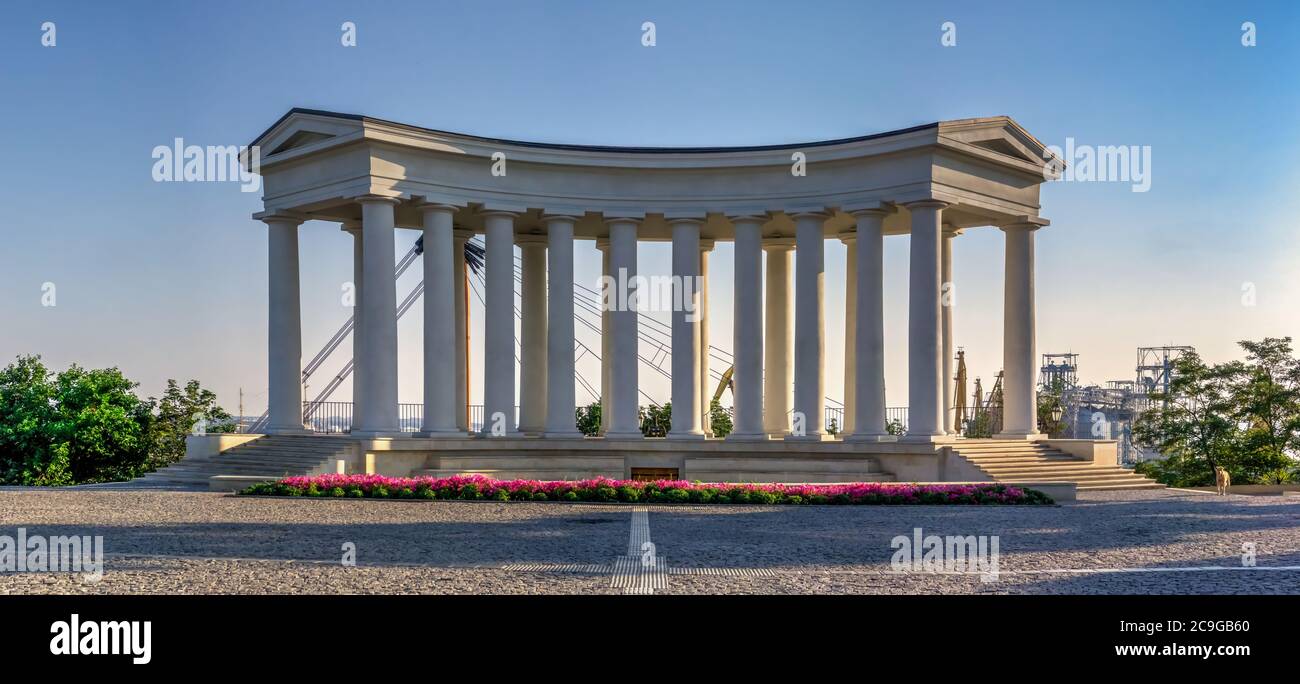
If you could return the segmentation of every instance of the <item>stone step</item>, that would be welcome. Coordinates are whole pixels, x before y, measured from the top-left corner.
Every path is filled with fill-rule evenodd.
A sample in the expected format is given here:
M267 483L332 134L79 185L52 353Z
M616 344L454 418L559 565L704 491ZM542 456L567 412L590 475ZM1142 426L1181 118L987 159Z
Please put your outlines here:
M1134 489L1163 489L1167 486L1161 483L1148 479L1141 481L1135 481L1131 483L1110 483L1101 485L1087 484L1082 484L1077 486L1077 490L1100 491L1129 490Z
M1028 463L1045 462L1043 463L1064 462L1076 462L1087 463L1088 461L1071 457L1066 455L1048 455L1036 456L1009 456L974 458L967 457L967 460L973 463L991 463L989 464L1023 462Z
M417 471L412 475L419 477L445 478L460 475L482 475L499 480L513 480L517 479L549 481L594 479L598 477L613 479L622 479L623 473L621 463L618 470L604 469L593 469L589 470L556 468L502 469L485 468L467 469L426 469Z
M1087 480L1118 479L1129 479L1142 476L1136 476L1130 472L1066 471L1047 471L1033 470L1031 471L1018 471L990 473L997 481L1019 479L1049 479L1082 481Z

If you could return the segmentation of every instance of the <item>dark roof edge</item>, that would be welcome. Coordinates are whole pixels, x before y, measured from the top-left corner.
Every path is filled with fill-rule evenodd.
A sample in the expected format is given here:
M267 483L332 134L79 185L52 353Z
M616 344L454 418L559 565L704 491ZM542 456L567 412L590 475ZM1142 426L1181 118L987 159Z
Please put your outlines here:
M282 116L255 139L250 147L258 144L273 130L294 114L302 114L372 122L408 128L417 131L457 136L485 143L545 149L597 152L654 153L672 154L681 153L703 153L756 152L829 146L860 142L937 128L939 121L906 128L861 136L801 143L748 146L716 147L635 147L545 143L487 137L426 128L367 116L295 107Z

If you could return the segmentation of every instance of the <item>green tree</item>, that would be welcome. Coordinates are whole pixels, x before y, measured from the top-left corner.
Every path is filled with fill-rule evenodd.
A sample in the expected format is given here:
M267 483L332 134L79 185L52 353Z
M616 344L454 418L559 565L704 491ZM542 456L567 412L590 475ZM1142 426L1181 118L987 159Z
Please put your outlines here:
M1239 453L1240 432L1234 418L1233 378L1240 372L1233 364L1209 366L1193 351L1175 361L1168 392L1152 394L1153 407L1141 414L1134 424L1133 435L1138 443L1155 449L1166 455L1166 460L1143 464L1139 470L1170 486L1205 486L1214 483L1214 466L1224 466L1237 481L1247 481L1236 462Z
M584 436L598 436L602 420L602 408L600 402L594 402L586 406L578 407L575 411L575 419L577 428Z
M658 406L654 405L639 407L641 431L645 437L665 437L671 425L671 413L672 409L671 402Z
M77 483L87 483L126 480L142 474L149 454L153 419L151 402L143 401L132 392L138 385L125 378L117 368L90 370L75 365L55 377L57 416L51 432L55 444L66 449L72 480Z
M713 399L710 404L710 414L709 416L713 435L718 438L723 438L730 434L734 428L731 415L726 409L722 407L717 399Z
M1056 378L1051 385L1038 394L1037 407L1037 418L1039 429L1046 434L1052 437L1062 437L1069 426L1062 420L1053 419L1053 413L1060 408L1064 416L1064 405L1062 399L1065 386L1063 380Z
M0 370L0 483L9 484L56 485L71 484L66 450L57 450L50 430L57 418L55 396L56 392L51 373L41 361L39 356L20 356L15 362Z
M1236 409L1234 416L1243 427L1240 443L1239 466L1251 480L1263 483L1278 483L1288 480L1295 463L1292 457L1296 453L1300 434L1300 363L1294 358L1291 338L1266 338L1258 342L1240 341L1240 345L1247 353L1246 362L1230 365L1234 376L1233 398Z
M169 465L183 459L185 452L186 435L193 433L215 433L235 431L235 422L232 416L217 404L216 395L212 391L202 388L197 380L190 380L182 389L174 379L169 379L162 397L149 400L157 407L157 413L152 426L150 451L148 455L148 466L150 470Z
M142 400L134 393L137 386L115 368L92 370L75 365L55 375L35 356L22 356L0 371L0 483L30 486L53 486L127 480L183 457L185 434L193 430L197 420L203 418L207 431L226 431L235 427L232 418L216 404L216 396L191 380L183 389L170 380L162 400Z

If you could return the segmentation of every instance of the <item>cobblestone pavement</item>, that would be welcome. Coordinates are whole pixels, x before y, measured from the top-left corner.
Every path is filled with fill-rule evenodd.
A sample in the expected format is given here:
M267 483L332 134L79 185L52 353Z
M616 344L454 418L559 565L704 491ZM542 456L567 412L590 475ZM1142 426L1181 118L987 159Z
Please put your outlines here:
M1300 593L1300 498L1203 495L1172 491L1082 493L1078 502L1055 507L878 507L648 506L648 525L658 558L654 593ZM622 593L614 569L631 567L636 548L629 548L633 506L615 505L236 498L222 494L124 490L76 491L0 490L0 535L101 535L106 553L106 575L93 584L72 573L0 573L0 593ZM975 575L893 572L891 539L920 527L925 535L998 535L1000 557L998 578L987 582ZM1254 544L1258 569L1241 569L1245 543ZM342 565L344 543L356 544L356 568Z

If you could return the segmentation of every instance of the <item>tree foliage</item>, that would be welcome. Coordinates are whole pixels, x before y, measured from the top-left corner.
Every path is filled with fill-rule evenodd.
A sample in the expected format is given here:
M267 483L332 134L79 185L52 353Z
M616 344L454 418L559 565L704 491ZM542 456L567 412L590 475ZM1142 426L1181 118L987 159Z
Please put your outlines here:
M1295 474L1300 443L1300 362L1293 355L1290 338L1267 338L1259 342L1243 341L1238 344L1246 351L1246 360L1208 365L1193 351L1175 361L1168 392L1152 394L1153 406L1135 421L1133 433L1137 442L1166 454L1164 459L1139 464L1138 470L1172 486L1207 486L1214 483L1214 467L1223 467L1237 483L1275 483L1289 481Z
M216 404L216 397L193 380L182 390L171 380L162 400L139 398L134 392L137 386L116 368L86 369L76 365L55 374L36 356L22 356L0 371L0 483L14 485L64 485L125 480L179 459L184 453L184 434L193 428L195 415L204 415L208 430L232 429L232 418Z

